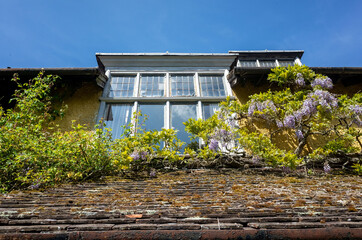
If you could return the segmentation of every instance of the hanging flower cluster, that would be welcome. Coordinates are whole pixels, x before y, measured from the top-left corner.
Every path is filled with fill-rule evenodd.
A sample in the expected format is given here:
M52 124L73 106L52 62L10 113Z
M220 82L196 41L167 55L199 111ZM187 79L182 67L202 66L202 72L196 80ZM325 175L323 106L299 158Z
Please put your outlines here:
M305 86L305 82L302 74L301 73L297 73L297 77L295 81L296 85L300 86L302 86L300 87Z
M253 99L249 106L248 110L248 114L249 116L253 116L254 115L256 111L261 112L262 112L267 109L269 109L273 111L274 112L277 110L275 105L273 101L271 100L267 100L262 102L256 101ZM261 117L265 116L264 114L260 114L261 116Z
M360 105L352 105L348 108L352 111L353 123L355 123L358 127L362 127L362 106Z
M148 153L145 151L139 151L135 150L130 156L131 156L133 160L146 160Z
M324 89L332 89L333 87L333 83L331 79L327 77L328 78L315 78L314 81L312 81L311 85L314 89L317 86L319 86Z

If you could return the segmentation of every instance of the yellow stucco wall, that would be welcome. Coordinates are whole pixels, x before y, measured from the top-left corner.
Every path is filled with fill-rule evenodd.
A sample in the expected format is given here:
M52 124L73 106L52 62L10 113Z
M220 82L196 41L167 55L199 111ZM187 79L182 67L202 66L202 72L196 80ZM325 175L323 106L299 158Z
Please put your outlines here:
M99 98L101 96L103 89L97 86L96 82L83 82L81 86L77 89L75 91L71 96L67 96L64 100L64 104L68 106L65 114L63 118L57 118L53 123L58 124L61 130L66 131L71 130L72 120L76 120L76 124L86 125L89 129L93 129L93 128L96 123L96 119L98 112L100 103Z

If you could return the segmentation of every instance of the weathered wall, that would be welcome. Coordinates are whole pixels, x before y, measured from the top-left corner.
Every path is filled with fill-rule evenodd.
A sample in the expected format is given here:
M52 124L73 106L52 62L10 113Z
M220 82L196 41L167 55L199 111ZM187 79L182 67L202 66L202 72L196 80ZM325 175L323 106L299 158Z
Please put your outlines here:
M241 104L245 104L249 100L249 96L263 92L265 92L270 89L268 84L264 84L260 86L255 86L249 83L242 86L238 85L233 88L233 92L236 97ZM295 137L295 132L291 130L288 131L285 131L276 133L273 138L273 141L279 148L287 150L295 150L298 144ZM242 120L241 125L244 126L251 131L259 131L267 136L270 136L270 132L276 131L278 129L271 126L266 125L264 121L260 120L256 120L251 123ZM338 94L347 94L350 96L362 90L362 83L349 86L345 86L340 83L335 84L332 92ZM326 141L326 138L322 136L310 136L302 154L304 154L324 145Z
M62 119L58 117L54 123L59 125L61 130L66 131L71 130L72 120L75 120L77 124L85 125L91 129L93 128L96 123L96 119L100 103L99 98L102 93L102 89L94 82L83 82L74 92L73 94L64 98L64 104L68 106L65 115Z

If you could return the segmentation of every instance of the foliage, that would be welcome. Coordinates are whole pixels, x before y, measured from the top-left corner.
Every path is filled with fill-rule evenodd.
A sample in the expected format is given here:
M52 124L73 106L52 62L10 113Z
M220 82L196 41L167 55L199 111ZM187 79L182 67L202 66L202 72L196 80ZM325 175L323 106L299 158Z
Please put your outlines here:
M297 66L279 67L272 70L268 77L268 81L277 83L280 88L276 92L271 90L250 96L250 100L244 104L228 99L220 105L221 109L217 117L206 120L189 120L186 124L186 130L198 137L202 138L207 148L219 151L227 146L234 146L227 152L232 152L239 148L244 150L258 159L262 159L267 163L273 166L284 166L290 168L294 168L302 163L303 150L307 153L306 145L311 138L322 136L327 140L324 145L310 152L309 158L322 158L334 153L353 153L362 149L361 138L362 101L361 92L351 97L344 95L337 95L330 92L333 86L332 80L326 76L314 73L309 67L296 65ZM292 152L277 147L275 139L280 136L286 137L286 141L295 142L296 146ZM238 139L238 145L233 144L231 139ZM254 126L251 131L246 131L250 126ZM233 136L226 139L225 136ZM235 124L236 120L240 124ZM255 124L259 124L257 128Z
M57 78L52 76L45 76L42 71L37 77L24 84L19 83L19 79L15 76L14 81L18 82L18 90L14 93L15 109L4 110L0 107L0 191L9 191L13 189L26 188L35 189L64 182L75 182L93 179L98 179L102 176L118 174L128 169L136 172L147 169L151 166L159 165L164 166L174 166L182 162L183 158L180 154L180 149L183 144L176 136L176 131L171 129L163 129L159 131L145 131L138 122L139 116L135 116L136 128L130 126L125 128L123 139L113 140L109 129L97 126L94 131L89 131L86 127L73 123L72 131L64 132L60 131L57 126L53 126L51 121L54 110L51 105L51 98L50 94ZM164 143L165 147L161 147Z
M142 119L143 115L139 112L133 118L134 124L130 123L128 126L124 127L124 132L120 139L114 140L110 153L113 159L116 159L115 164L119 170L124 170L129 168L134 171L148 170L152 167L161 166L173 167L183 160L183 156L181 156L180 149L184 143L179 140L176 135L176 130L172 129L163 129L160 131L153 130L147 131L144 128L144 123L139 122L139 119ZM147 120L147 116L143 119ZM160 146L164 145L164 147Z
M176 136L177 130L170 129L154 130L145 130L144 123L139 119L148 119L140 113L136 113L131 124L124 127L122 139L112 140L111 131L104 126L96 127L94 132L74 123L72 131L62 132L51 121L54 113L62 115L64 109L53 109L51 103L51 92L57 78L53 76L45 76L43 72L27 83L20 83L17 76L13 80L19 84L12 101L16 101L16 107L5 111L0 106L0 191L9 191L13 189L26 188L34 189L64 182L75 182L99 178L105 175L123 174L130 171L134 173L147 172L152 175L152 168L177 168L197 159L211 161L220 155L231 154L251 154L254 161L263 161L272 166L282 166L292 170L302 163L302 152L312 136L323 136L328 140L324 145L309 152L309 158L323 158L334 153L353 153L362 150L361 136L362 116L362 92L351 96L334 94L329 91L333 86L332 79L315 73L304 65L273 69L268 78L270 82L276 82L282 89L275 91L268 91L250 96L250 100L244 104L228 99L220 104L220 110L208 119L190 119L184 123L186 131L192 134L192 140L197 140L183 151L192 159L187 161L181 151L183 144ZM298 144L293 152L279 148L275 143L276 136L283 135ZM246 128L260 122L264 124L264 132L258 128ZM357 173L362 173L360 162L354 166ZM326 161L324 169L328 173L331 169ZM201 147L196 149L198 139Z
M18 89L15 93L14 98L16 105L15 109L10 109L5 112L1 109L0 114L0 191L9 191L13 189L24 188L36 189L48 185L52 185L66 181L80 181L92 178L96 178L113 171L113 163L108 150L111 145L110 134L101 130L91 131L87 131L84 126L74 125L72 131L66 132L59 131L56 127L51 125L52 114L50 93L57 77L49 76L45 76L42 71L38 76L27 83L21 84L16 76L13 80L18 82Z

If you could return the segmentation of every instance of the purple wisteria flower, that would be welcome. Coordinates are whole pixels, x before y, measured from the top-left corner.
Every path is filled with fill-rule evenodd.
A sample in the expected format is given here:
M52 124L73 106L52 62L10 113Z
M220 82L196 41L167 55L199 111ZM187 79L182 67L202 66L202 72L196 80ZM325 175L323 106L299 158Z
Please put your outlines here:
M144 160L147 158L147 152L145 151L141 151L140 153L140 157L143 161Z
M260 102L253 100L252 101L249 106L248 111L248 115L251 116L255 113L256 110L260 112L264 111L265 109L269 109L274 112L277 110L275 105L273 101L269 100L263 101L264 102ZM261 114L261 117L267 118L266 117L264 114Z
M327 91L323 90L317 90L310 96L313 97L313 96L318 98L318 103L324 107L333 108L339 107L338 106L338 99L331 93Z
M219 142L215 139L211 139L209 145L209 149L215 151L217 151Z
M360 105L352 105L348 108L352 111L353 111L354 114L358 115L362 115L362 106Z
M140 155L139 152L135 151L129 156L131 156L133 160L139 160L140 159Z
M295 83L299 86L305 86L305 82L302 74L301 73L297 73L297 77L295 81Z
M134 152L129 156L131 156L133 160L140 160L138 159L145 160L147 158L147 154L149 154L145 151L140 151L134 150Z
M156 175L156 170L154 169L152 169L149 174L151 178L152 177L155 177Z
M327 77L328 78L316 78L311 84L311 85L313 88L317 86L319 86L323 88L324 89L332 89L333 87L333 83L331 79Z
M261 160L262 159L258 156L253 156L252 159L253 164L259 164Z
M283 124L280 120L276 120L276 123L277 127L281 128L285 126Z
M325 162L324 165L323 170L324 168L324 172L328 174L329 173L330 173L332 169L331 168L329 164L327 163L329 162Z
M299 130L295 130L297 131L295 132L298 140L302 140L304 137L304 136L301 130L297 129Z
M249 106L248 111L248 115L251 116L252 116L254 112L256 109L255 101L253 99Z
M291 173L291 171L290 167L286 166L284 166L283 165L282 170L285 174L287 174Z
M291 128L295 128L295 117L293 115L289 115L284 118L284 122L283 123L285 127Z

